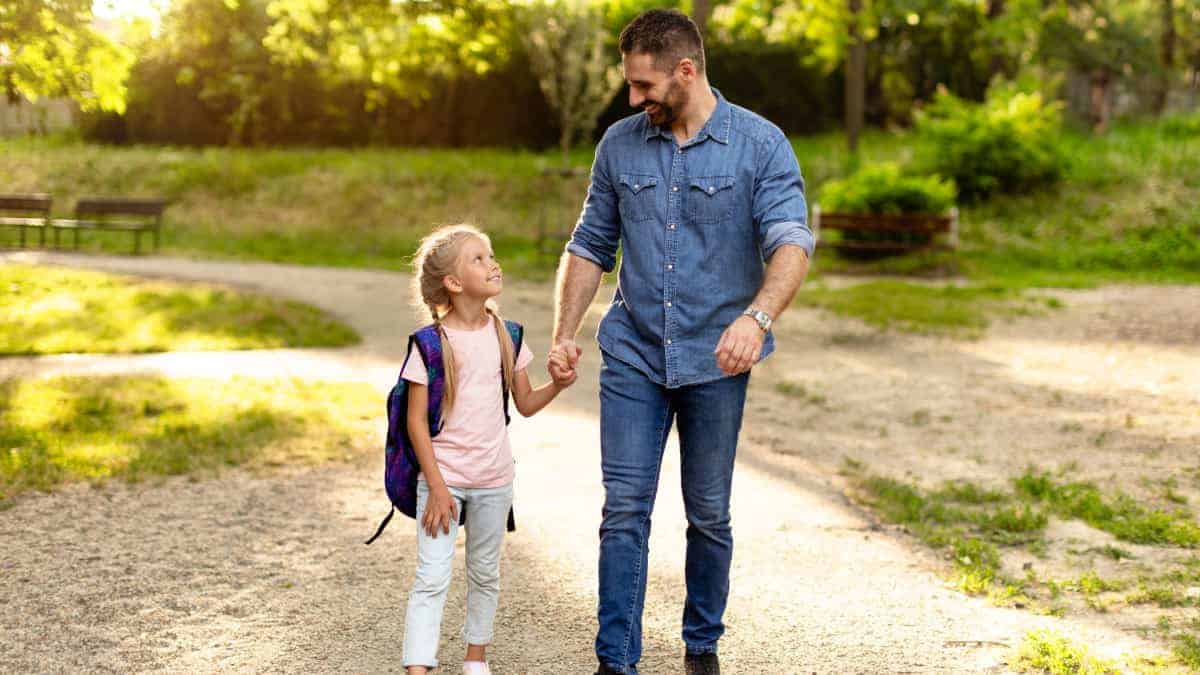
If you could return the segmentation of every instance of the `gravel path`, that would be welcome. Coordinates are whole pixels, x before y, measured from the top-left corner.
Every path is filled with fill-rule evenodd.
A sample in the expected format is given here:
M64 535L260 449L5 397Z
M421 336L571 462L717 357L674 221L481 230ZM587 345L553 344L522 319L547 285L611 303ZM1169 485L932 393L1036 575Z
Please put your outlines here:
M377 456L356 462L267 475L232 470L215 480L172 479L145 485L74 486L53 495L31 495L0 515L0 672L399 672L404 606L414 567L414 530L402 517L375 546L361 546L385 510ZM807 445L759 387L753 393L744 437L745 441L735 479L733 517L737 545L722 655L727 673L1003 672L1006 653L1032 627L1049 626L1109 654L1154 647L1097 619L1064 620L996 607L947 589L933 571L939 561L880 530L847 502L822 463L778 454L770 446L786 433ZM534 420L515 419L511 430L519 467L516 503L519 530L507 539L496 641L489 655L496 673L591 673L595 599L596 535L602 498L598 458L597 354L592 349L578 385ZM382 391L392 383L413 320L407 306L407 277L387 272L179 260L24 253L0 255L0 261L71 265L143 275L225 283L310 302L339 316L363 334L363 345L337 350L0 359L0 378L108 372L156 372L171 375L282 375L367 381ZM644 673L679 672L684 527L675 440L665 461L652 541L645 627ZM547 286L518 285L505 291L505 314L526 324L534 351L545 355L552 315ZM458 669L465 588L460 559L447 609L441 653L448 673ZM810 340L818 314L798 310L779 335L780 350L797 363L827 348ZM833 357L806 365L829 376L848 367Z

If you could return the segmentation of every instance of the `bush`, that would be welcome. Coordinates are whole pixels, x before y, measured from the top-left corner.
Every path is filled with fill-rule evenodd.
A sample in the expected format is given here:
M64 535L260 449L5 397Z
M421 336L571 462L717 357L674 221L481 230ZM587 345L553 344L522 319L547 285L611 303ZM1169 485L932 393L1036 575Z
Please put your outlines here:
M886 163L862 168L846 179L829 181L821 189L820 205L827 212L862 214L943 214L954 205L956 190L953 182L936 176L905 176L896 164ZM864 231L850 230L839 233L843 241L895 242L921 246L928 244L931 239L930 233L917 231ZM874 259L897 254L903 250L873 249L860 250L848 249L839 252L842 256L863 259Z
M911 176L903 175L898 165L891 162L865 167L845 179L829 181L821 189L820 205L828 212L868 214L942 214L954 205L956 190L954 183L937 176Z
M1188 113L1179 113L1168 116L1163 119L1161 127L1163 134L1169 137L1182 139L1200 136L1200 110Z
M1065 157L1056 142L1061 130L1061 104L1045 102L1040 94L1000 91L990 92L986 103L976 104L962 100L942 89L927 109L917 113L917 129L919 144L919 164L924 170L953 178L964 201L977 201L999 192L1011 193L1052 184L1061 177L1065 164Z

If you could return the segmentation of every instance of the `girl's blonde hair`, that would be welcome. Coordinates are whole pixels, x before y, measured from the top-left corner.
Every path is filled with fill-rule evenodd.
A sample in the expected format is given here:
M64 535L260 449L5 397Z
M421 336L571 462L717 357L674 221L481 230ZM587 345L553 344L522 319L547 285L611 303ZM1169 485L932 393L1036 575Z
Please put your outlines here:
M478 238L490 246L490 238L476 227L466 224L458 224L439 228L423 238L413 261L414 273L412 283L413 302L422 320L431 320L439 333L442 351L445 386L441 406L441 419L443 424L453 406L456 388L456 361L441 320L452 308L450 291L445 286L444 279L457 273L462 245L470 238ZM485 308L492 318L501 350L502 375L507 386L511 392L515 367L515 347L494 300L489 298Z

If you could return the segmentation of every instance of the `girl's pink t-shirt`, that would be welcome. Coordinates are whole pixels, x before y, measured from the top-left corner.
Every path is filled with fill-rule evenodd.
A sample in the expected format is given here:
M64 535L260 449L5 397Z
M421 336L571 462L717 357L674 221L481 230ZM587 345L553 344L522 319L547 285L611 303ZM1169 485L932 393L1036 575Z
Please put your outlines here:
M455 401L439 434L432 439L434 455L447 486L469 488L487 488L504 486L512 482L516 474L504 414L501 385L501 363L500 348L495 328L491 323L479 330L459 330L445 327L446 335L454 354L456 370ZM414 344L402 374L405 380L425 386L428 382L427 372ZM533 357L524 341L515 363L515 373L524 370L531 362Z

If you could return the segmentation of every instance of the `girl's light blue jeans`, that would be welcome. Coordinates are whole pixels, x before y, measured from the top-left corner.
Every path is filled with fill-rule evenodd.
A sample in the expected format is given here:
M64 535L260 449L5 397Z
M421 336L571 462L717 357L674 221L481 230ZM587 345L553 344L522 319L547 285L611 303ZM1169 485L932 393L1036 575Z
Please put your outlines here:
M459 510L466 508L466 567L468 587L465 624L461 635L467 644L488 645L493 639L493 623L498 604L501 547L513 498L512 483L498 488L449 488ZM403 664L436 667L443 610L451 579L458 525L457 519L451 519L449 536L439 530L437 538L429 536L420 525L429 496L428 484L422 480L418 484L418 500L417 504L418 556L417 570L406 613Z

